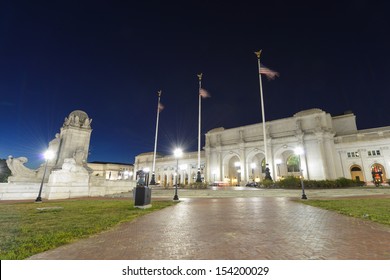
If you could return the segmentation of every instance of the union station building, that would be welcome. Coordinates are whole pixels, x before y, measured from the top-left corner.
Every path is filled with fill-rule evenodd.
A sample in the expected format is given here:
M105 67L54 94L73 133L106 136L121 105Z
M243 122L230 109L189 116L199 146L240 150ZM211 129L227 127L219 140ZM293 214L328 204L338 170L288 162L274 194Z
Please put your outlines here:
M341 177L373 183L373 180L386 183L388 170L390 170L390 127L383 127L360 130L357 129L356 116L350 112L335 117L319 109L311 109L299 112L290 117L266 122L266 133L268 166L273 180L281 180L288 176L302 176L306 179L315 180L336 179ZM222 183L228 185L244 185L250 182L261 182L265 176L265 150L263 128L262 123L227 129L221 127L210 130L205 135L205 146L201 152L201 171L203 180L210 183ZM160 185L170 186L174 184L176 169L178 169L178 183L185 184L195 182L198 162L198 152L186 152L178 159L171 155L156 154L155 179ZM134 164L134 170L152 170L153 158L153 152L137 155ZM297 148L302 152L297 154Z

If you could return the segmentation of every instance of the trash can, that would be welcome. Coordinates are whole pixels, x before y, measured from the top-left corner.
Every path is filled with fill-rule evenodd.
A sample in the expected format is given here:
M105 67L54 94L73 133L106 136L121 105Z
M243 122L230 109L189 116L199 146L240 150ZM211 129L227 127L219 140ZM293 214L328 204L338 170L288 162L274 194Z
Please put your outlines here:
M145 176L144 172L141 170L137 172L137 175L139 175L139 179L137 182L136 188L134 189L133 190L134 207L139 208L148 208L152 206L151 203L151 190L145 183Z
M134 207L145 208L151 207L151 190L149 187L143 186L137 186L134 190Z

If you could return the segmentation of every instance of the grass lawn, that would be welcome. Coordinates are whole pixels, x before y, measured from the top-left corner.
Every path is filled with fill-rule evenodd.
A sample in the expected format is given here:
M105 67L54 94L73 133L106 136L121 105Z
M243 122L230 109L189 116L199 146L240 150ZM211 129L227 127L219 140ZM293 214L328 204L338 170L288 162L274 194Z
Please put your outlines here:
M337 211L339 213L359 218L366 219L386 225L390 225L390 199L383 198L366 198L362 199L345 199L323 200L313 200L301 201L302 203L317 207L329 210Z
M27 258L33 255L74 241L108 229L120 223L133 220L138 217L174 204L172 201L153 201L153 207L146 209L142 209L134 208L132 200L83 200L51 201L38 204L33 202L19 203L0 203L0 260L10 259L14 260ZM44 208L39 211L38 208Z

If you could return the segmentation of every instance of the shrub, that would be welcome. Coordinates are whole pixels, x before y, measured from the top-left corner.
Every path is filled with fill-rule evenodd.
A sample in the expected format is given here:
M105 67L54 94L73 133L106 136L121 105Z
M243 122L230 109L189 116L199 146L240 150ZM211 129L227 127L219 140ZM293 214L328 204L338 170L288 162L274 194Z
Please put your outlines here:
M363 186L364 182L343 178L339 178L335 180L304 180L304 184L305 188L310 189L322 189L341 188L354 187L359 186ZM300 179L292 176L286 178L283 180L276 182L274 187L286 188L291 189L297 189L301 187Z
M261 182L260 183L261 187L268 188L269 188L273 187L275 183L271 180L267 179L266 179Z
M335 183L337 187L347 187L351 185L352 183L353 185L353 181L345 178L339 178L335 180Z
M300 179L292 176L289 176L284 179L276 183L277 186L283 188L299 188L300 186Z
M185 186L185 187L197 189L206 189L208 185L208 183L204 182L192 182L194 183L190 183L190 184Z

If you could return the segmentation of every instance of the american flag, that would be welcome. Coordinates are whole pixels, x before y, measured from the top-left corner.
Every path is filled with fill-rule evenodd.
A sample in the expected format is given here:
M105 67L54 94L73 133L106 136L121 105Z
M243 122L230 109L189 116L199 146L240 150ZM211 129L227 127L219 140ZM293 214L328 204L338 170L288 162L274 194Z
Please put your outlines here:
M262 74L266 75L266 77L270 80L272 80L276 78L274 77L279 77L279 73L268 68L262 65L261 64L260 70L260 74Z
M199 91L199 95L204 98L210 97L210 95L205 89L201 88Z
M158 111L160 112L164 109L164 105L160 102L158 104Z

